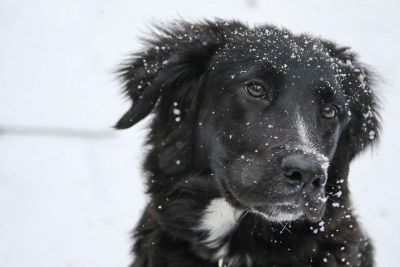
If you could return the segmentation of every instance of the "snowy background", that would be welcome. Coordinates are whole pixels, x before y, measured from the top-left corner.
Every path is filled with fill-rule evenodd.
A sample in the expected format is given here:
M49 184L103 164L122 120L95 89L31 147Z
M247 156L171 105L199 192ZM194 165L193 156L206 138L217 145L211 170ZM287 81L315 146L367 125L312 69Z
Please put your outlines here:
M384 81L379 88L383 106L384 129L381 145L373 152L366 153L353 164L350 178L354 201L361 221L375 242L378 266L398 266L400 214L398 206L400 202L399 154L400 110L400 55L399 18L400 2L396 0L334 0L297 1L293 0L225 0L221 1L157 0L138 1L74 0L65 1L39 0L0 0L0 266L9 267L69 266L90 267L127 266L130 261L130 247L129 232L136 222L145 204L140 166L145 150L142 145L146 130L146 120L126 131L114 132L110 128L127 109L128 104L120 94L120 88L113 71L125 56L141 47L136 38L146 32L149 22L166 21L180 17L188 19L221 17L239 19L251 23L272 23L287 27L295 32L310 32L352 47L359 52L362 60L375 68Z

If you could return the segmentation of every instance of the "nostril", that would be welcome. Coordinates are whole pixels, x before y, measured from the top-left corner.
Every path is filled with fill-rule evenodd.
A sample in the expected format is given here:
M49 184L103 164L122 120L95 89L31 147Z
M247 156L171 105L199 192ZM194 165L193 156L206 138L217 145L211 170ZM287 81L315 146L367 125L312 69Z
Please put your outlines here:
M287 182L293 185L305 187L309 187L309 189L319 189L325 185L327 177L323 174L323 170L319 161L310 156L306 156L299 154L292 154L283 158L281 164L282 173L286 179L286 183Z
M320 187L324 185L325 183L325 179L321 177L317 177L312 181L312 185L315 187Z
M288 171L284 173L285 177L289 178L290 181L294 182L299 183L301 182L303 177L302 176L301 172L294 170L290 170L292 171Z

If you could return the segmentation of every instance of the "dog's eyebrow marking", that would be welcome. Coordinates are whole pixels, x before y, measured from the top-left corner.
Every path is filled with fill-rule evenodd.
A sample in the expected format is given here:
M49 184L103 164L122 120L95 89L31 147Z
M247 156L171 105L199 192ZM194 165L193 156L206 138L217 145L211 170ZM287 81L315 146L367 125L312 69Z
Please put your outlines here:
M233 230L236 225L241 213L241 212L233 207L223 198L217 198L212 200L205 210L200 223L198 230L204 231L208 232L208 236L203 242L207 247L212 248L218 248L221 244L223 238ZM215 255L217 259L225 256L227 252L227 244L224 244Z

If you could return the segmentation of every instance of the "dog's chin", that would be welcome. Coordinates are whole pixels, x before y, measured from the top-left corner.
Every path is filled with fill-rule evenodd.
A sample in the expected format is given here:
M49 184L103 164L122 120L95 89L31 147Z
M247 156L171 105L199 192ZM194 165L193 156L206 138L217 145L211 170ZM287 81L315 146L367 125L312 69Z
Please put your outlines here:
M256 207L250 208L250 212L255 213L262 216L267 220L273 222L288 222L292 221L305 220L313 222L321 221L325 211L325 205L323 204L310 206L309 204L295 203L291 204L278 204L270 205L263 207Z
M255 207L250 209L250 212L257 214L261 216L267 220L273 222L286 222L298 220L304 217L304 212L300 205L281 204L278 204L274 205L270 205L267 207Z

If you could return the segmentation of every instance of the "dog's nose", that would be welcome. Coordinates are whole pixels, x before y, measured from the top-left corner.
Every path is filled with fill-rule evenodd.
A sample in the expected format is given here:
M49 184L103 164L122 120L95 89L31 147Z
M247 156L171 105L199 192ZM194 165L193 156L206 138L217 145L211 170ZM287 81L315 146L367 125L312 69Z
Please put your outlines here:
M327 178L322 167L320 162L305 155L301 154L293 154L285 157L282 161L281 165L283 172L283 174L287 179L290 184L297 185L303 188L312 189L317 189L322 187L325 185Z

